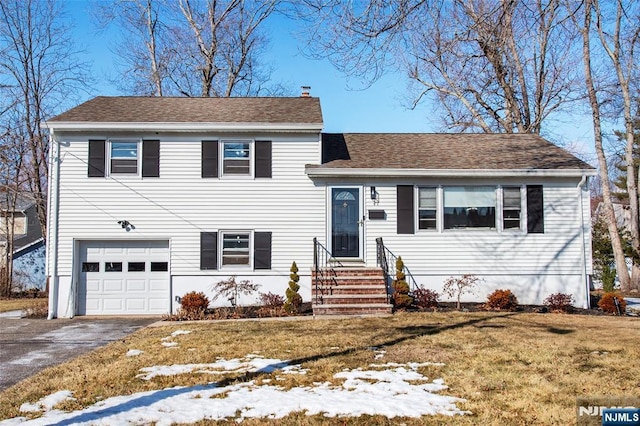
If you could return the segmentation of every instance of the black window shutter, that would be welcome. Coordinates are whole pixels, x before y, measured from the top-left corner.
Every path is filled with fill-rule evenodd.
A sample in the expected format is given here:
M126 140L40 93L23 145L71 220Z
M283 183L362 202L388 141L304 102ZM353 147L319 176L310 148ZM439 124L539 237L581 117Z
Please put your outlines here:
M144 140L142 150L143 157L142 162L142 177L159 177L160 141L158 140Z
M527 233L544 233L544 213L543 190L543 185L527 185Z
M254 232L254 269L271 269L271 256L272 234L271 232Z
M89 140L88 149L88 163L89 161L88 170L88 177L105 177L105 148L106 140Z
M255 141L255 178L272 178L272 141Z
M411 185L397 185L397 234L415 234L414 223L414 187Z
M217 269L217 262L218 258L217 254L218 240L218 232L201 232L200 239L200 270L213 270Z
M219 177L218 171L219 163L218 155L219 151L218 145L218 141L202 141L202 163L201 176L204 178L215 178Z

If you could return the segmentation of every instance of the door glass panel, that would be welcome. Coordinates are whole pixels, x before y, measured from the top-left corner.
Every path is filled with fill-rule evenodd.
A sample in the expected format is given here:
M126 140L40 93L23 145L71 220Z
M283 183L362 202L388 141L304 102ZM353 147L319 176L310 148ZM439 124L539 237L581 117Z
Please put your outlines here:
M359 257L360 233L360 228L359 224L360 216L359 204L360 196L358 188L332 188L332 255L335 257Z
M164 272L168 271L168 262L151 262L150 267L151 272Z
M97 262L83 262L82 265L82 272L99 272L99 263Z
M105 272L122 272L122 262L105 262Z
M145 270L145 262L128 262L128 272L144 272Z

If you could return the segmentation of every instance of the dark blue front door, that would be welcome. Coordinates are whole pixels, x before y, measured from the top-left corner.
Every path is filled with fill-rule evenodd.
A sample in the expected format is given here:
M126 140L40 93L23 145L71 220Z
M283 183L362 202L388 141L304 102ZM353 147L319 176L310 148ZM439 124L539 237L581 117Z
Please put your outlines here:
M360 257L360 227L359 220L360 190L357 188L332 188L331 199L332 197L332 203L331 207L332 211L331 221L332 227L331 233L332 239L332 255L335 257Z

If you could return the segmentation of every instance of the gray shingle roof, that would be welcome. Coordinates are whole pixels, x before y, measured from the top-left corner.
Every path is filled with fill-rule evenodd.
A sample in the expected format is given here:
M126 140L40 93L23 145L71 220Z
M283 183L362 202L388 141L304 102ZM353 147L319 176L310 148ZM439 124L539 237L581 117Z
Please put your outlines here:
M374 134L358 133L356 134L323 134L323 163L320 168L397 169L418 169L441 170L447 169L466 170L482 169L487 170L521 170L544 169L549 170L568 169L593 170L593 167L539 136L531 134L404 134Z
M96 97L49 120L49 122L143 123L296 123L322 123L322 114L319 99L313 97L227 98L158 97L157 97Z

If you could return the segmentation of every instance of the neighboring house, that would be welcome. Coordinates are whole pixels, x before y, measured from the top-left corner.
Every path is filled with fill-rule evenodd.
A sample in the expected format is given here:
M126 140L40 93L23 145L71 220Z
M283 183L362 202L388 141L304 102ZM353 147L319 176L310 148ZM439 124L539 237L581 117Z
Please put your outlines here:
M34 199L27 194L19 194L14 202L8 203L6 197L0 200L0 245L5 247L7 240L7 225L13 224L13 285L19 288L30 288L34 287L44 289L45 280L44 271L45 256L44 251L44 240Z
M212 295L212 285L231 276L260 283L260 291L284 294L292 261L298 263L302 299L311 300L315 237L343 265L370 271L378 265L378 238L410 268L418 283L441 292L444 278L471 272L484 280L475 298L480 300L496 288L511 288L522 303L539 303L552 292L572 293L578 305L585 305L591 266L590 216L587 178L595 173L592 167L536 135L440 134L324 134L319 99L306 96L298 98L183 98L97 97L44 123L51 133L51 171L48 251L48 273L51 282L50 315L67 317L79 314L160 314L177 309L179 297L193 289Z

